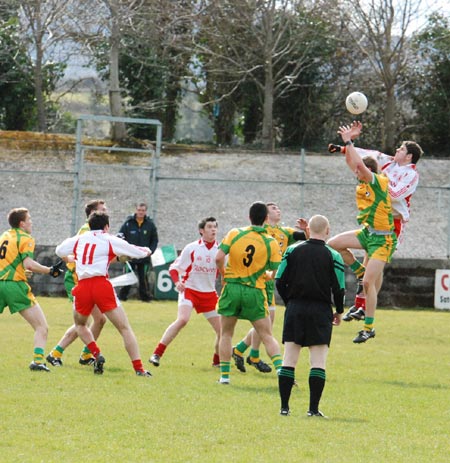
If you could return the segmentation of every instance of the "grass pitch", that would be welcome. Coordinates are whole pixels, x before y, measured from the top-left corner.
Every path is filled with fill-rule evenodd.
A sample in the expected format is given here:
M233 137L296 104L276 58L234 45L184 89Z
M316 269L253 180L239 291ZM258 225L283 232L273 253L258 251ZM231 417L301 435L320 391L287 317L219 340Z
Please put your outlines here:
M320 407L330 420L307 418L309 366L307 352L302 352L295 374L300 387L292 391L290 417L279 417L279 400L276 373L262 374L249 366L245 375L232 368L230 387L216 384L220 372L212 367L213 331L203 317L193 314L189 324L168 348L159 368L148 365L148 359L164 330L176 316L176 303L126 301L125 307L140 344L142 358L154 376L148 379L135 376L119 335L109 323L98 342L106 359L104 376L95 376L90 368L77 364L82 342L78 341L64 353L64 367L53 368L50 374L28 371L32 350L32 330L19 315L10 316L7 310L0 319L0 350L3 356L0 376L0 461L9 462L270 462L447 462L449 457L448 433L450 418L450 346L448 331L450 312L407 310L378 310L376 320L377 337L359 346L351 342L362 324L356 322L344 323L335 329L327 367L327 382ZM54 346L72 321L68 300L60 298L38 298L47 316L50 329L46 353ZM247 332L249 323L238 322L235 338L236 342ZM274 332L279 339L284 308L279 307Z

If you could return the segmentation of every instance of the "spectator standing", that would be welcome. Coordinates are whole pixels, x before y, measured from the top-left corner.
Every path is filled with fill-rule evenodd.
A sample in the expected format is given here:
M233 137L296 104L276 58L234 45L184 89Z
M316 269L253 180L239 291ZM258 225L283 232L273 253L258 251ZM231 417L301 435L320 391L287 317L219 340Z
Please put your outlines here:
M119 236L125 239L128 243L143 247L147 247L154 253L158 245L158 236L157 229L153 221L147 214L147 204L142 202L136 205L136 209L134 214L128 217L119 230ZM130 261L131 267L137 274L139 282L139 298L144 302L150 302L152 297L149 280L149 276L151 269L151 260L149 256L141 259L134 259ZM127 301L131 286L123 286L119 293L119 298L123 301Z

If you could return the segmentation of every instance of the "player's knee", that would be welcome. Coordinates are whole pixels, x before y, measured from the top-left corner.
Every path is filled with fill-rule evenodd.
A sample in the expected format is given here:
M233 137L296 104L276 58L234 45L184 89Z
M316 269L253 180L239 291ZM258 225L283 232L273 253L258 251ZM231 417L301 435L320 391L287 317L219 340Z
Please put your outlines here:
M181 318L178 318L176 323L177 323L179 329L180 329L184 328L187 324L189 320L189 318L179 317Z

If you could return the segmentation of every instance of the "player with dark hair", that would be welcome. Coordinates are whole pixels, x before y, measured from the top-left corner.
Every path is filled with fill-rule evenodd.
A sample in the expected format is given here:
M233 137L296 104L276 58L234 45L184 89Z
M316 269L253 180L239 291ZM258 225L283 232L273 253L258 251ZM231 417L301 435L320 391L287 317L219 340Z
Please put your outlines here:
M18 313L30 324L34 331L34 347L33 360L29 366L31 371L50 371L44 361L44 351L47 339L48 329L46 318L27 281L27 273L48 274L56 278L62 273L61 267L62 261L53 266L49 267L43 265L34 260L35 239L31 236L32 230L32 220L27 208L15 208L8 213L8 222L11 228L0 235L0 315L8 305L11 314Z
M308 226L310 238L306 241L288 247L276 275L276 287L286 306L282 338L285 348L282 368L279 372L278 377L281 406L280 414L287 417L290 413L289 400L295 380L295 370L302 347L308 347L310 356L309 388L310 392L310 402L307 415L311 417L325 417L319 409L319 404L325 384L326 376L326 363L332 332L332 325L339 325L343 311L345 284L344 263L340 254L324 244L330 233L330 226L327 218L317 214L310 219ZM333 314L332 306L333 301L337 312Z
M250 206L249 215L251 226L242 228L237 228L230 230L220 244L216 259L217 266L223 278L224 283L218 303L218 311L221 316L221 335L219 344L220 366L221 376L219 380L220 384L229 384L230 364L232 349L232 339L236 323L240 319L249 320L260 337L273 364L277 370L281 367L282 360L278 343L272 334L272 328L269 315L266 288L266 271L276 270L281 260L281 255L279 245L276 240L266 233L264 226L268 213L267 205L262 202L255 202ZM228 260L225 266L227 254Z
M88 319L95 306L112 322L121 335L135 371L138 376L148 377L152 375L143 368L136 337L130 325L125 312L108 277L109 264L118 256L127 256L133 258L142 258L151 254L151 249L132 245L121 239L109 233L109 217L106 212L94 211L90 216L88 222L90 230L83 234L68 238L56 247L56 254L62 258L66 258L72 256L76 264L78 283L72 291L74 298L74 319L78 335L95 357L94 374L102 374L105 360L88 325Z
M359 148L354 147L356 151L361 157L368 156L375 158L382 171L389 178L389 192L391 199L392 211L394 222L394 228L398 241L398 245L403 242L405 226L409 220L410 216L410 205L411 199L417 188L419 180L419 175L416 166L420 159L423 155L423 151L419 144L413 141L403 141L400 146L396 151L393 157L378 151ZM365 318L365 297L361 281L363 281L359 278L357 291L354 304L343 317L343 321L362 320ZM351 139L354 140L360 135L363 127L361 122L355 120L351 125ZM341 152L345 154L346 146L333 145L329 144L329 152ZM367 262L366 257L363 264Z
M281 211L277 204L273 202L266 203L268 210L268 219L264 226L267 233L277 241L280 247L281 254L283 254L288 246L299 240L305 240L306 236L304 231L307 225L306 219L297 219L297 229L280 225L281 217ZM250 345L251 347L250 352L246 359L247 364L253 366L259 371L267 374L273 370L267 363L260 359L259 349L261 341L253 326L245 337L234 347L232 356L239 371L246 372L243 355ZM266 287L270 318L272 327L275 319L275 309L276 311L273 272L267 272L266 277Z
M219 358L218 349L220 333L220 319L216 309L218 297L215 287L217 275L217 268L215 260L218 244L216 240L218 225L215 217L208 217L201 220L198 224L198 228L201 238L185 246L180 255L169 267L169 272L179 294L177 319L167 328L149 360L155 366L159 366L160 360L168 346L189 321L193 308L198 314L202 313L216 333L213 361L213 366L219 366Z
M341 126L338 132L341 136L346 146L346 162L351 171L356 173L359 182L356 189L356 201L359 212L357 219L361 229L344 232L330 239L328 244L341 253L345 262L357 276L363 276L363 285L366 298L366 314L364 327L353 340L354 343L362 343L375 336L374 320L377 303L377 295L382 283L383 270L386 263L390 262L397 243L397 239L394 229L391 201L389 193L389 180L387 176L378 173L378 162L368 155L362 159L357 153L351 139L352 130L351 126ZM364 249L368 255L367 267L363 268L350 249Z
M54 348L46 357L48 362L54 366L63 366L62 356L65 350L70 345L79 337L74 323L65 333ZM104 199L96 199L88 202L85 206L86 222L79 230L77 235L81 235L90 230L88 219L90 215L93 211L107 212L107 208ZM64 283L67 295L70 301L73 302L72 290L76 285L78 281L75 265L73 262L67 264L67 270L64 277ZM90 328L95 338L97 340L107 320L105 315L95 306L91 314L93 320ZM79 359L80 365L90 365L94 362L95 358L89 350L87 346L84 346Z

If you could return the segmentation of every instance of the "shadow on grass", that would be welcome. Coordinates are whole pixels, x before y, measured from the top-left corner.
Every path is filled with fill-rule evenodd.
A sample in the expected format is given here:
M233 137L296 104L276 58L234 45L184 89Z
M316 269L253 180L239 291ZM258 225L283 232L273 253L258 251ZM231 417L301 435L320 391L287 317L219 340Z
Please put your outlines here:
M380 383L397 387L406 388L428 389L435 390L446 390L450 389L450 385L442 384L429 384L417 383L398 381L374 381L372 382Z

